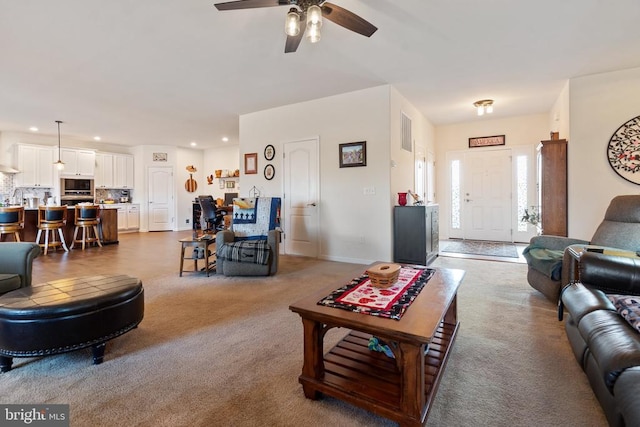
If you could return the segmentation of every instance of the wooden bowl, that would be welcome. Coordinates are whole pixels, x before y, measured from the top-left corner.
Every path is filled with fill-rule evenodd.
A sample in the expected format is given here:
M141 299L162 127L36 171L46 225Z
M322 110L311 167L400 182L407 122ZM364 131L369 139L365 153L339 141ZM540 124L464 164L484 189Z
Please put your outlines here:
M398 279L401 267L399 264L389 263L387 264L377 264L367 270L368 275L372 286L380 288L386 288L391 286L396 283L397 279Z

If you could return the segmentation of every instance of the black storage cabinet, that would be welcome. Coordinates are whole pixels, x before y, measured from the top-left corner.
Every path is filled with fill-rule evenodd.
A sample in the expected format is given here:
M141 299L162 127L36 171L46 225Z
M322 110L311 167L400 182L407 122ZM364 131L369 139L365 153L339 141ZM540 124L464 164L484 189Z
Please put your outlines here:
M400 263L424 265L428 265L438 256L439 248L439 230L438 205L430 205L426 206L394 206L394 262Z

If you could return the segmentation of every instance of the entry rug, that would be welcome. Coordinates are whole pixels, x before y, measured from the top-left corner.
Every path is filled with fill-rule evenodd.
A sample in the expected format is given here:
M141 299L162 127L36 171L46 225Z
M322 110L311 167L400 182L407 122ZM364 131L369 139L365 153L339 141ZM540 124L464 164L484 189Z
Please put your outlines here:
M400 270L398 281L392 286L387 288L379 288L372 286L369 278L366 273L340 288L318 302L318 304L365 314L399 320L435 272L435 269L420 269L404 267Z
M514 258L519 258L515 244L504 242L480 241L474 240L464 240L460 241L448 241L441 251L446 252L477 255L501 257Z

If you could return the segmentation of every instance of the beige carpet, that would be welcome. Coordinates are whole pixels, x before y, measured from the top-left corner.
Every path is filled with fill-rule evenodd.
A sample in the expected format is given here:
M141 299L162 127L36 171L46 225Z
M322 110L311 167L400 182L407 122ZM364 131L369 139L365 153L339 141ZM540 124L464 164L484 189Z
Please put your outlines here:
M245 279L196 276L144 278L146 299L145 318L138 329L108 343L104 364L92 366L89 350L44 358L16 359L14 371L0 375L0 403L70 403L72 426L388 426L396 424L331 398L315 401L305 399L297 380L302 364L302 326L299 316L287 310L289 304L330 280L341 279L353 265L283 256L280 273L275 277ZM526 265L440 257L434 266L463 269L468 272L459 292L458 306L461 328L426 426L607 426L605 418L568 346L562 324L556 320L555 308L526 284ZM331 331L327 340L335 343L346 330Z

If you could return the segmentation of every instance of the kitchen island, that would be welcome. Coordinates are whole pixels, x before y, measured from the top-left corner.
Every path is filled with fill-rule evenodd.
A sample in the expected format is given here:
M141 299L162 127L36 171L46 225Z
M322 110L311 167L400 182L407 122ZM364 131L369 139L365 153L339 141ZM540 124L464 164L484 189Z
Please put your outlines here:
M98 227L101 241L102 244L118 244L118 206L112 206L105 204L100 206L100 222ZM25 208L25 219L24 228L20 234L22 241L31 242L35 242L38 230L37 226L38 222L38 208ZM68 247L72 246L75 227L75 206L68 206L67 216L67 220L63 230L64 239Z

